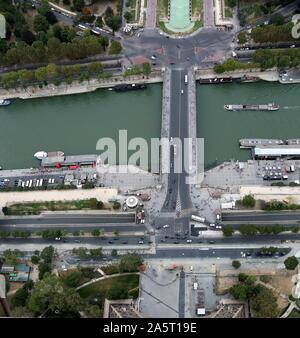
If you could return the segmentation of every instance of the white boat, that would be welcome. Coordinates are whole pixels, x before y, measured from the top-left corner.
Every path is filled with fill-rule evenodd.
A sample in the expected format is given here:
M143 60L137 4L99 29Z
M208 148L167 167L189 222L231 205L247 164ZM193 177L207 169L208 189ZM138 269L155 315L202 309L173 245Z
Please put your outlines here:
M48 156L47 152L43 151L38 151L40 152L36 152L34 155L34 157L40 160L47 157Z
M10 104L11 102L8 100L6 100L0 99L0 106L6 106Z

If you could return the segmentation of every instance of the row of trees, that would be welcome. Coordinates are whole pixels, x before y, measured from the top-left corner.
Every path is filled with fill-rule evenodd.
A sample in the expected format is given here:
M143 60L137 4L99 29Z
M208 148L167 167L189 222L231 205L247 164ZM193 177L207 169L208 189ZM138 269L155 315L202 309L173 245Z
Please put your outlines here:
M253 236L259 234L263 235L264 234L273 234L275 235L285 231L292 231L293 233L297 233L299 232L299 228L298 226L286 227L282 225L264 225L266 226L260 225L244 224L239 226L238 231L243 235L249 236ZM234 231L232 226L230 225L224 225L222 228L223 235L227 237L229 237L233 235Z
M253 61L259 65L263 69L269 69L274 67L283 68L297 67L300 66L300 50L296 49L280 50L256 50L253 57Z
M279 210L295 210L300 209L300 205L292 203L291 204L275 200L271 201L264 204L263 209L268 211Z
M151 72L151 66L150 64L146 62L141 65L135 65L130 69L125 70L125 71L123 74L124 77L132 76L136 75L140 75L142 74L146 76L149 76Z
M231 58L220 64L215 65L214 67L214 71L216 74L220 74L226 72L234 71L240 69L246 69L255 68L256 66L255 64L251 64L240 62L232 58Z
M78 36L67 42L62 42L55 36L50 38L45 45L42 41L34 41L31 46L23 41L16 42L4 53L0 54L0 65L7 66L29 64L45 62L52 62L64 60L77 60L104 53L109 43L108 39L105 37L99 37L92 35L87 31L82 36ZM115 42L109 51L115 53ZM120 47L119 49L116 51L120 51Z
M272 290L268 288L263 285L256 283L256 279L255 276L249 276L240 272L238 279L239 283L230 288L229 293L236 299L245 301L249 301L251 309L254 313L255 317L264 318L274 318L278 316L279 310L277 304L277 299Z
M255 43L278 42L282 42L293 41L294 39L292 35L292 29L294 24L290 22L290 23L278 25L278 23L271 25L263 26L254 28L251 33L251 37L254 41Z

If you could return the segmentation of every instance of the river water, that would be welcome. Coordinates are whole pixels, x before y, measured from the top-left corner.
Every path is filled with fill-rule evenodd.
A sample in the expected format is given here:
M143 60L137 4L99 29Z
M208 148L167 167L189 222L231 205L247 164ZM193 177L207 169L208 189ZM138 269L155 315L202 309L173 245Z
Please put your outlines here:
M68 154L81 154L96 153L96 141L102 137L110 137L117 140L119 128L128 130L128 139L135 137L142 137L149 141L151 137L160 137L162 88L160 84L151 85L144 91L136 91L120 93L103 89L93 93L27 100L17 100L7 107L0 107L0 165L4 168L23 168L37 166L39 162L32 156L35 152L41 150L50 151L61 150ZM276 83L261 82L249 84L197 85L197 121L198 137L205 137L205 161L206 167L232 159L241 160L246 160L250 158L250 150L239 150L239 138L300 138L300 85L283 85ZM224 104L239 103L256 103L263 104L273 102L278 103L281 107L280 111L270 112L232 112L223 110Z
M198 117L197 121L198 137L203 137L205 144L205 164L206 168L231 159L240 160L246 160L251 158L251 151L239 148L239 139L244 138L278 138L284 140L288 138L300 138L300 84L283 85L276 83L259 82L257 83L240 84L236 83L219 85L198 85L197 90L197 109ZM273 102L280 105L280 110L271 112L243 112L225 111L223 107L226 104L265 104Z
M32 156L38 150L50 151L62 150L68 155L79 154L97 154L96 143L100 137L108 137L118 140L118 130L123 129L128 131L128 139L135 137L142 137L149 141L151 137L160 137L162 97L162 84L155 84L144 90L119 93L102 89L92 93L27 100L17 100L7 107L0 107L0 164L4 169L11 168L25 168L38 166L38 161Z

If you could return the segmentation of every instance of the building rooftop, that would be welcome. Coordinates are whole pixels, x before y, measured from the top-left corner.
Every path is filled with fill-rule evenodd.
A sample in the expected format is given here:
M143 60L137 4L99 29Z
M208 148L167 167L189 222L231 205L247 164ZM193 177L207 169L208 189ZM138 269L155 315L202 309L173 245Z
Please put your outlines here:
M274 145L261 145L254 148L254 152L255 156L261 157L274 156L272 157L281 156L300 156L300 146L294 145L280 145L282 146Z

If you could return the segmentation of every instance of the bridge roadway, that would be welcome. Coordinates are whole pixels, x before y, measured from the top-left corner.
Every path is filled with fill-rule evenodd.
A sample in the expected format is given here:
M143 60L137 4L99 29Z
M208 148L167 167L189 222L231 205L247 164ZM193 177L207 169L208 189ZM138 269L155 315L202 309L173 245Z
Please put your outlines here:
M184 163L187 159L183 148L184 140L189 137L189 127L188 104L189 97L188 92L188 87L185 83L185 75L189 73L187 68L172 68L170 74L170 139L173 139L170 154L170 171L168 181L167 195L160 215L156 220L156 224L168 224L172 227L175 226L179 227L179 231L183 232L187 230L189 214L192 209L192 204L190 196L190 188L188 184L186 184L186 177L187 175L184 169ZM177 138L181 140L182 149L180 151L180 144L175 143ZM179 156L181 152L183 156Z

